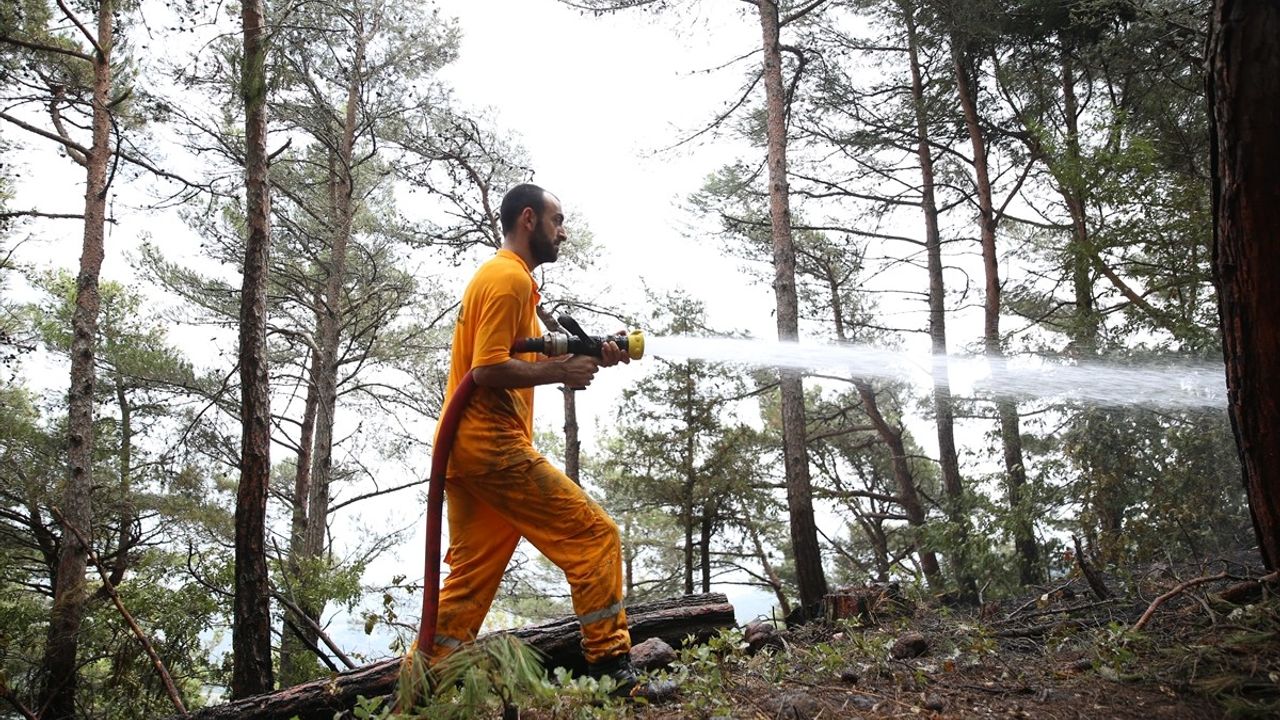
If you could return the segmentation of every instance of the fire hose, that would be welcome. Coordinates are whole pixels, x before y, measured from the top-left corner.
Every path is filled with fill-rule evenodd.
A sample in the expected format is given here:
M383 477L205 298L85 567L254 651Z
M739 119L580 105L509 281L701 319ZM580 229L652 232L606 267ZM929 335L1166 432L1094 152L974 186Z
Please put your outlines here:
M442 514L445 480L449 458L460 420L476 388L472 372L468 371L454 391L442 415L433 454L428 489L424 585L420 629L414 646L418 652L430 657L434 647L438 616L442 535ZM518 340L511 349L512 353L536 352L548 356L579 354L600 357L605 343L613 342L632 359L641 359L644 351L644 336L640 330L611 336L588 336L573 318L562 314L557 322L570 333L554 333Z

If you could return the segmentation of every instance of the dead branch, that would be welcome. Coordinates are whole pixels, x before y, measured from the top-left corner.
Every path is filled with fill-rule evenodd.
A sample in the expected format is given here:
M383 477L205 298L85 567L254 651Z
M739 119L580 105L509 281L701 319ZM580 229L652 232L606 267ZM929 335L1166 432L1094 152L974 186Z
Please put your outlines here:
M1252 602L1261 597L1264 586L1280 583L1280 571L1276 571L1255 580L1253 579L1230 586L1216 595L1219 600L1234 604L1244 604Z
M1214 575L1198 577L1181 583L1168 592L1156 598L1133 626L1130 631L1140 631L1149 623L1155 612L1162 604L1193 587L1210 582L1227 579L1231 576L1225 571Z
M110 581L110 577L97 554L79 529L65 519L58 508L54 507L49 509L59 523L71 531L86 550L89 557L100 574L108 594L151 660L154 668L160 676L171 701L180 715L186 715L187 711L178 693L171 676L152 644L124 605L115 587Z
M4 680L0 677L0 697L9 702L20 715L26 720L39 720L38 716L21 702L12 691Z
M1095 596L1100 600L1104 600L1110 598L1111 594L1100 576L1085 559L1083 550L1078 537L1074 536L1072 538L1075 550L1075 557L1077 564L1088 583Z
M330 649L344 664L349 669L355 669L357 666L322 629L315 620L302 611L298 606L278 591L273 591L273 597L295 615L308 625L311 630L316 633ZM318 647L314 650L319 654Z

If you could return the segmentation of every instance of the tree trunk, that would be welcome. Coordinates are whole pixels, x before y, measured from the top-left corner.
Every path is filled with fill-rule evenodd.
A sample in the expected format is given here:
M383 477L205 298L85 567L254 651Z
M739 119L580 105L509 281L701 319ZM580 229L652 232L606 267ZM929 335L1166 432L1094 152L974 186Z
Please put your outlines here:
M112 83L110 60L113 41L113 8L110 0L101 0L97 18L97 44L101 52L93 52L92 147L85 159L86 177L82 247L72 323L70 383L68 399L68 478L59 504L64 519L45 654L43 661L42 720L61 720L75 716L78 636L85 611L87 548L69 527L73 527L84 536L84 542L92 542L93 517L92 494L93 483L95 351L100 303L99 277L104 255L104 235L109 161L111 156L109 99Z
M701 579L701 592L705 594L711 592L711 540L713 533L713 512L708 508L704 506L700 526L700 539L699 544Z
M565 474L574 482L580 485L580 459L581 447L576 409L576 397L575 390L567 386L561 386L561 391L564 397L565 466Z
M372 698L389 694L394 690L401 664L400 659L390 659L291 688L196 711L186 716L174 716L173 720L287 720L331 720L335 714L353 707L359 695ZM637 643L656 636L679 648L686 637L692 635L696 642L704 642L721 630L734 627L734 609L722 593L689 596L627 607L628 621L633 641ZM565 667L579 675L587 668L580 647L580 625L576 617L571 616L538 626L507 631L544 653L546 668Z
M633 528L629 512L622 515L623 556L625 597L634 597L635 585L634 565L637 554L634 545L630 540L633 536L632 532Z
M345 315L344 287L346 279L348 249L353 226L354 148L360 80L363 76L363 40L357 31L353 68L347 95L339 149L330 153L329 177L331 238L325 287L318 315L316 379L318 402L316 418L313 467L307 500L307 519L303 542L303 562L314 568L322 567L327 544L327 525L334 472L334 452L337 393L338 358ZM319 625L327 601L315 583L316 577L308 576L312 581L305 589L297 603L312 621L300 626L304 641L314 645L319 637L313 628Z
M299 449L296 463L294 488L292 496L291 528L287 567L290 580L288 588L299 588L302 583L302 562L307 522L307 512L313 453L314 433L319 402L317 375L318 354L313 346L309 354L307 390L299 438ZM290 685L308 679L301 675L314 656L311 650L288 629L291 619L287 615L282 619L279 673L282 685ZM318 310L321 301L317 298L315 303ZM295 620L294 625L306 625Z
M1071 216L1073 236L1068 251L1071 267L1076 316L1072 334L1072 341L1079 356L1086 359L1096 357L1098 350L1098 338L1101 322L1095 306L1092 267L1092 246L1087 219L1086 197L1082 179L1078 123L1079 108L1075 90L1074 66L1068 42L1063 41L1060 59L1067 161L1066 168L1055 173L1058 187Z
M694 576L693 572L694 564L693 519L692 490L692 481L686 477L684 490L685 494L681 516L684 534L684 545L683 549L684 563L684 594L692 594L694 590Z
M232 645L233 655L231 694L234 699L269 691L274 684L271 653L270 612L270 588L265 549L265 526L270 467L270 406L266 343L266 296L269 249L269 223L270 205L266 143L266 41L263 0L242 0L243 51L241 91L246 113L246 217L247 233L241 297L239 339L242 426L240 475L235 514L235 571Z
M117 370L115 374L115 392L120 414L120 437L117 459L119 466L120 492L119 526L111 572L107 581L112 587L117 586L123 579L128 567L128 551L134 543L132 532L135 515L135 510L132 500L132 440L134 433L132 422L132 409L128 396L128 389L122 374Z
M950 41L957 90L973 152L973 168L979 211L980 241L985 277L984 328L984 353L995 370L1005 366L1000 330L1001 289L996 244L997 219L987 160L986 140L978 115L976 89L971 76L971 59L962 46L963 39L954 33ZM996 400L999 433L1003 451L1008 510L1012 526L1021 584L1028 585L1039 582L1041 578L1039 554L1034 532L1031 508L1025 506L1026 475L1017 403L1007 397Z
M916 530L925 526L926 517L906 454L901 431L892 429L879 410L877 397L871 385L864 380L855 379L854 384L862 401L864 410L881 440L890 451L895 482L898 488L898 502L908 519L908 524ZM944 583L935 553L929 549L921 549L914 539L910 542L920 557L921 566L930 587L935 590L943 590ZM837 282L833 273L828 273L827 277L837 342L848 343L844 322L843 309ZM877 550L877 562L882 558L887 562L887 546L882 533L872 541ZM882 570L882 575L887 575L887 567Z
M795 276L795 258L789 209L786 152L786 109L781 68L779 10L776 0L759 0L758 5L762 31L766 98L769 194L779 341L798 340L798 304ZM799 371L783 370L781 376L782 434L791 538L801 605L810 617L815 617L827 588L814 514L806 444L806 427L803 382Z
M947 500L945 510L958 535L951 556L961 596L976 597L977 589L968 557L968 543L969 527L954 435L954 403L950 392L945 323L945 289L941 257L941 243L935 194L934 166L929 141L923 82L919 62L917 29L911 7L901 4L907 39L917 137L917 153L922 175L921 205L926 225L926 249L929 280L929 327L933 356L933 393L939 449L939 462Z
M684 404L683 411L684 433L684 443L682 465L684 480L683 516L685 537L684 551L685 567L685 581L684 593L689 594L695 593L694 570L695 565L694 536L694 510L697 480L695 468L695 447L693 408L695 398L694 373L693 362L684 364Z
M1226 364L1230 416L1239 451L1252 520L1263 561L1270 571L1280 567L1280 428L1280 395L1271 375L1280 364L1280 284L1275 283L1275 270L1280 264L1280 138L1275 129L1280 126L1280 9L1272 0L1216 0L1210 42L1209 99L1214 139L1212 150L1214 217L1214 272L1221 303L1220 316Z
M880 411L874 390L870 384L862 380L855 380L855 384L863 403L865 411L881 439L890 450L897 493L897 500L908 520L908 524L912 529L921 530L926 524L926 515L917 490L913 475L908 464L905 448L900 431L895 431L887 422ZM944 584L937 558L933 550L920 547L913 538L912 545L916 547L927 583L931 589L942 590Z

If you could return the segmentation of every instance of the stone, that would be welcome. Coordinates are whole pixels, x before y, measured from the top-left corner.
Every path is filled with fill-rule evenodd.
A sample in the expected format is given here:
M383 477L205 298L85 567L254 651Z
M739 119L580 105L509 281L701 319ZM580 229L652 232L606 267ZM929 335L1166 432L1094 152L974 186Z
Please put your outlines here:
M771 709L775 709L773 717L783 720L811 720L819 714L820 706L816 699L806 692L788 692L778 697Z
M890 655L895 659L905 659L918 657L928 652L929 648L928 642L924 635L918 632L907 632L897 638L890 649Z
M667 643L660 638L653 637L631 648L630 657L633 665L643 671L653 671L667 668L677 657L675 650Z
M747 651L749 655L754 655L765 649L774 650L784 649L785 645L779 632L772 624L760 621L753 621L744 628L744 640L747 644Z
M867 711L873 710L877 706L878 702L875 698L862 694L855 694L848 698L846 702L846 707L851 706L855 709Z

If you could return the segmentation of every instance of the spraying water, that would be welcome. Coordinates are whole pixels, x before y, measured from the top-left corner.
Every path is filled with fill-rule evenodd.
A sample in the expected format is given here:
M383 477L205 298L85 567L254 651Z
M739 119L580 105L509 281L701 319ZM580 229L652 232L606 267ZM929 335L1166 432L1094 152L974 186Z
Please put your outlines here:
M1063 364L1044 359L1010 359L997 363L980 356L934 356L862 345L823 345L748 339L681 336L648 337L647 346L651 355L675 361L696 360L827 372L841 377L903 381L922 386L932 385L934 373L945 368L953 394L981 398L1006 397L1017 399L1033 398L1105 406L1139 406L1173 408L1221 408L1226 406L1225 372L1222 366L1201 363L1169 365Z

